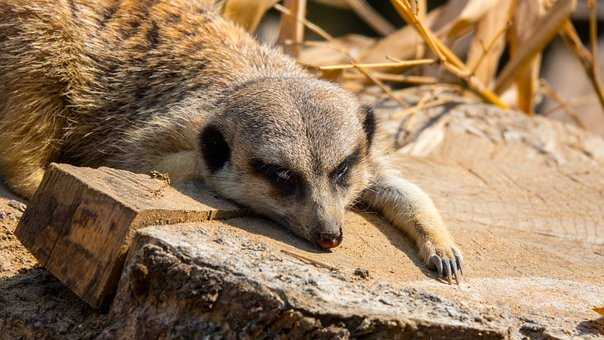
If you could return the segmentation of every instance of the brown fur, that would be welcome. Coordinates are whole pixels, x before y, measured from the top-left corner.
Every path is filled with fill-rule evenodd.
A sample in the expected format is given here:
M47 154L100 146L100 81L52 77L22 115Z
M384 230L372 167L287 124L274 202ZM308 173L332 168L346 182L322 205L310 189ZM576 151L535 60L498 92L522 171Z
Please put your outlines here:
M88 166L105 165L137 171L164 170L177 180L193 177L201 178L220 194L284 224L298 234L325 247L338 245L343 211L358 199L365 201L415 239L425 263L452 265L456 272L461 255L430 199L418 188L402 179L388 167L373 136L373 115L361 107L353 96L332 84L312 78L278 50L260 45L241 29L217 15L208 0L0 0L0 171L12 189L26 197L33 195L49 162L65 162ZM337 185L334 176L348 159L352 160ZM273 165L277 166L272 182L264 170Z

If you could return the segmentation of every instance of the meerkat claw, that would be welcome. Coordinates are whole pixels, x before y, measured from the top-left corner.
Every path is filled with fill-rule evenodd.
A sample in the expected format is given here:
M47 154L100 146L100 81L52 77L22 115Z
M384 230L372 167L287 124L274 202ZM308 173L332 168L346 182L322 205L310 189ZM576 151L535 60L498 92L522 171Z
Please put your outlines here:
M444 259L440 256L436 254L431 255L428 262L433 266L433 268L437 273L439 278L446 279L449 284L453 284L453 276L457 284L459 285L463 279L463 272L462 268L463 264L463 259L459 251L455 250L454 251L455 256L448 259Z
M445 276L449 284L452 284L452 270L451 265L449 261L443 261L444 263L444 270Z
M454 274L457 285L459 285L461 282L461 272L460 267L459 267L455 257L453 257L450 262L451 262L451 265L453 273Z
M458 267L460 273L463 274L463 257L459 251L455 249L453 249L453 250Z
M439 277L442 277L443 275L443 266L441 258L437 255L435 254L431 256L429 262L434 266L437 271Z

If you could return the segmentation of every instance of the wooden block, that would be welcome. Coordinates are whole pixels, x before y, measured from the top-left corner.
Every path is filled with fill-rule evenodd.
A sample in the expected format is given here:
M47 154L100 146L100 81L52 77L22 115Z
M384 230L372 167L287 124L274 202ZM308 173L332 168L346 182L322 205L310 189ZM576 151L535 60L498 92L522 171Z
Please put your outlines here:
M244 212L233 204L220 199L192 182L173 187L163 180L140 174L108 168L91 169L62 164L52 164L46 173L41 185L29 204L15 232L20 241L28 248L41 264L80 297L95 308L108 303L115 291L134 230L141 227L157 224L172 224L186 222L197 222L241 216Z

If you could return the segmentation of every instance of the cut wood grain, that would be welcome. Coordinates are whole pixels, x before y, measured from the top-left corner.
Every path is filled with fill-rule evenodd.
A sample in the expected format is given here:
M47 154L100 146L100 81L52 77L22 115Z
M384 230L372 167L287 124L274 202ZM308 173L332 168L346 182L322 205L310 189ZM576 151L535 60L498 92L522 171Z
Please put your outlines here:
M242 211L233 204L216 198L207 191L195 189L195 185L191 183L173 188L166 181L154 179L149 176L107 168L94 169L76 167L64 164L52 164L47 172L40 187L29 204L15 232L20 241L26 246L42 265L91 306L99 307L106 303L115 290L133 231L138 228L150 225L205 221L218 218L228 218L241 215Z

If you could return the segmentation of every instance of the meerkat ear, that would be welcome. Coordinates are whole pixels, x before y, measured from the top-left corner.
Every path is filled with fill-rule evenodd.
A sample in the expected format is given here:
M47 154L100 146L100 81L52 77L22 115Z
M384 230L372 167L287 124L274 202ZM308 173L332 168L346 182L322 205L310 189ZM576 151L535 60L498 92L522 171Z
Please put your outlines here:
M231 150L222 133L216 126L210 125L202 130L199 137L200 149L206 165L211 174L219 170L230 160Z
M364 113L363 124L363 128L365 132L367 140L367 146L369 150L373 141L376 129L376 119L374 111L372 107L367 105L362 106L362 110Z

